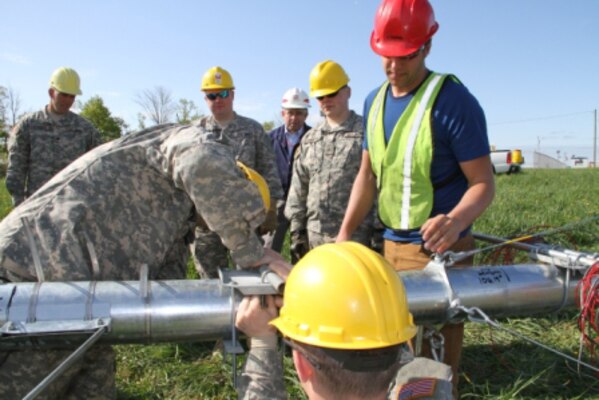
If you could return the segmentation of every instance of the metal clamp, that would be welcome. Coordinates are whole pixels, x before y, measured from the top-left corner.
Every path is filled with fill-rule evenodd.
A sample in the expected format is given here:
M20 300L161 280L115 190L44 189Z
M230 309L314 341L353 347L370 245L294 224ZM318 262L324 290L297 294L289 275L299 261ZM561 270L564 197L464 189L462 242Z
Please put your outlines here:
M219 278L222 286L229 287L231 291L231 340L223 340L225 356L231 354L233 382L234 387L237 387L237 355L245 352L238 339L238 333L235 324L236 315L235 300L235 292L236 290L244 296L256 295L261 296L261 302L265 295L279 295L283 293L284 283L282 278L266 266L263 266L257 269L233 270L218 270Z

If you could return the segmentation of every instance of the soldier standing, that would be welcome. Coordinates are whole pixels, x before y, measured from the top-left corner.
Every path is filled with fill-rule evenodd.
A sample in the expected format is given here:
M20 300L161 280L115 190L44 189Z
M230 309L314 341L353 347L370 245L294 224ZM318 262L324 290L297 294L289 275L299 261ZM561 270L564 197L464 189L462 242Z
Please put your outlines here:
M6 176L6 187L12 198L13 205L17 206L25 199L30 196L60 170L86 152L102 143L99 132L84 118L70 111L77 95L81 95L80 84L80 78L75 70L65 67L60 67L52 74L48 91L51 102L41 110L27 115L20 120L11 133L8 145L8 166Z
M349 109L349 99L351 95L351 89L348 85L349 79L343 68L336 62L329 60L316 64L310 75L310 94L317 99L324 118L319 124L305 134L295 155L291 184L284 215L290 220L291 246L292 255L298 259L310 249L322 244L334 242L347 206L352 183L359 169L363 137L362 117ZM353 239L369 246L372 233L373 218L371 213L354 233Z
M203 76L201 88L205 95L206 102L211 112L210 116L204 117L193 124L200 127L206 137L230 147L237 160L261 174L267 182L271 194L270 207L265 220L258 230L260 234L274 231L276 227L276 207L277 201L283 199L283 193L277 172L274 154L271 143L263 128L257 121L237 114L233 109L235 90L232 77L228 71L217 66L209 69ZM202 278L218 278L218 268L226 268L228 264L227 250L217 235L207 226L200 226L195 231L195 242L193 246L194 261L198 272Z

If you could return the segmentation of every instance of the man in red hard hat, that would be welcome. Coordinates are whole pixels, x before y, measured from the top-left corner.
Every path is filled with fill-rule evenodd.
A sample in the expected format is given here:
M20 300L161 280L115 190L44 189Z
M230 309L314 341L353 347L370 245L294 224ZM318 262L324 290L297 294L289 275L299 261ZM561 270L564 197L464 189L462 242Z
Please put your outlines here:
M378 194L378 214L386 228L384 234L384 254L397 270L422 269L430 260L432 253L469 250L475 246L470 227L475 219L483 213L494 197L494 184L484 112L475 98L455 76L433 72L426 67L425 61L431 50L433 36L439 28L432 8L427 0L384 0L378 8L370 41L372 50L381 57L387 80L368 95L364 105L365 136L360 170L354 183L346 214L336 241L346 241L370 209ZM445 345L443 361L452 366L456 393L459 362L463 337L463 324L445 326L441 331L444 337ZM431 354L430 346L423 342L423 354Z

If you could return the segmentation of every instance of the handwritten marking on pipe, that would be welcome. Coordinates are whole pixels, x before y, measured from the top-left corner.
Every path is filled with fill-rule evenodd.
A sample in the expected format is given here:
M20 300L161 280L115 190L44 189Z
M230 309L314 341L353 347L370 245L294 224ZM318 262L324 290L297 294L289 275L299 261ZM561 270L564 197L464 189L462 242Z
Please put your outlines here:
M477 274L479 282L483 285L503 284L507 283L511 281L509 277L503 270L495 268L484 268L479 270Z

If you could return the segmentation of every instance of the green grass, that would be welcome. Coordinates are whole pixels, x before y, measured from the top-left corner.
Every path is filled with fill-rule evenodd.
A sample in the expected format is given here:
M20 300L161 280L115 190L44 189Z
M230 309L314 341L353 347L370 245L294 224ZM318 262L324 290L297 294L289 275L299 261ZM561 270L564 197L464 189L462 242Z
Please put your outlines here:
M460 384L461 399L599 399L599 379L589 371L582 368L578 373L576 364L509 334L474 323L467 323L466 327ZM591 170L526 170L518 174L496 176L497 194L493 204L474 226L475 231L503 237L514 237L555 228L599 214L599 169ZM213 351L215 343L166 344L145 346L137 345L117 345L118 364L117 381L119 399L227 399L236 397L231 382L231 362L224 362L221 354ZM576 324L576 310L570 310L556 315L550 315L533 318L516 318L500 320L501 325L532 338L560 351L577 357L579 334ZM544 237L545 241L572 249L599 252L599 220ZM300 391L290 358L285 358L286 380L292 400L305 398ZM477 263L499 264L505 254L494 253L477 256ZM0 215L4 216L11 206L4 189L4 184L0 182ZM508 254L510 259L525 260L522 254ZM588 362L588 353L584 352L584 360Z

